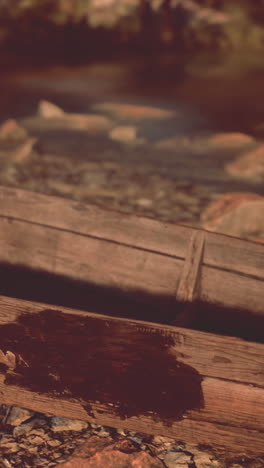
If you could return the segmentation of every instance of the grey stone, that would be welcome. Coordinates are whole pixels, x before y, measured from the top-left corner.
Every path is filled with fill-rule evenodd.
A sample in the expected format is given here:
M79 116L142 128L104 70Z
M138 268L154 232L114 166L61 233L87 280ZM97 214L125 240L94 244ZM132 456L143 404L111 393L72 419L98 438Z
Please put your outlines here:
M13 435L14 437L18 437L25 434L29 433L33 428L36 424L38 420L38 418L33 418L33 419L20 425L15 427L13 431Z
M168 468L188 468L188 464L191 463L191 456L183 452L169 451L165 456L163 461L164 461L165 466Z
M152 442L156 445L162 445L166 443L173 443L174 441L174 439L168 437L160 436L154 436Z
M96 434L100 437L109 437L111 435L109 430L103 427L102 427L100 431Z
M70 431L81 431L87 428L88 427L88 423L84 421L79 420L71 419L55 416L51 418L51 429L53 432Z
M215 458L211 455L205 452L196 452L194 455L194 462L197 468L213 468L213 467L217 468L217 467L219 464Z
M141 444L143 439L142 438L134 437L130 437L132 436L128 437L128 439L132 440L134 442L139 445Z
M18 426L27 420L35 414L33 412L26 409L18 408L20 407L13 406L10 411L6 421L6 423L11 425L14 426Z

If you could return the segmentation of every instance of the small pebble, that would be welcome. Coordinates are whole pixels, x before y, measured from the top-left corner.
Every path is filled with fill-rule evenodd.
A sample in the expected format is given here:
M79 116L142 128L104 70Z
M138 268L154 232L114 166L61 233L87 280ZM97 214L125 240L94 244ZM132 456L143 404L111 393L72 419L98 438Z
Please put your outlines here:
M24 422L34 415L35 414L31 411L14 406L12 406L7 418L6 423L9 424L13 426L17 426Z
M103 427L102 428L97 434L99 437L109 437L111 435L110 432L110 431L105 430Z
M29 433L34 427L36 423L36 419L35 418L31 420L20 425L15 427L13 431L13 435L14 437L18 437L25 434Z
M51 429L53 432L72 431L82 431L82 430L87 428L88 427L88 423L84 421L54 416L54 417L51 418Z
M190 466L187 464L191 463L191 456L184 453L184 452L168 451L164 458L164 463L167 468L181 468L187 468Z
M51 439L47 441L47 444L51 447L56 447L60 445L61 445L61 441L60 441L56 439Z
M129 432L123 429L116 429L117 434L118 434L125 437L127 434Z
M142 443L142 439L137 437L133 437L129 436L128 439L129 439L136 443L140 445Z

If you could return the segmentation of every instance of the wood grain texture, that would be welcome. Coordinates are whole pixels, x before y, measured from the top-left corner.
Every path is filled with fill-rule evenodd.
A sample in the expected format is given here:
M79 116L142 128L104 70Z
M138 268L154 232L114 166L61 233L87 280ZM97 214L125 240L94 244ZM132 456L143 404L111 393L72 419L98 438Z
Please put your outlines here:
M181 301L192 302L199 297L198 294L197 288L201 272L202 265L203 261L203 253L205 241L205 233L202 231L194 231L191 237L191 240L187 251L183 269L180 279L179 286L177 292L177 299Z
M1 402L65 416L78 418L116 427L125 427L139 431L170 436L189 441L224 446L240 451L260 453L264 445L264 391L263 346L255 343L247 343L236 338L221 337L201 332L98 315L64 308L59 308L10 298L0 297L0 331L2 352L15 355L16 368L13 359L9 359L11 370L7 365L0 367L0 398ZM137 393L136 386L131 394L125 391L123 397L128 399L129 406L133 410L126 417L112 410L117 403L114 399L104 401L103 395L95 400L91 397L94 386L100 386L100 374L94 372L92 380L86 380L91 358L85 361L86 357L93 356L93 369L100 369L103 360L107 358L108 380L116 379L115 366L119 368L117 385L122 387L122 369L139 362L139 369L133 367L133 377L143 393L142 383L137 378L137 372L148 373L151 363L147 357L149 352L154 363L152 392L160 385L160 366L164 380L167 376L166 365L171 379L174 364L179 373L168 392L166 403L172 412L176 408L179 388L183 384L184 372L188 372L188 385L183 388L183 394L200 390L194 385L193 377L201 379L202 406L195 404L167 424L167 417L153 417L141 409L138 414L133 395ZM55 386L41 391L39 379L49 380L50 373L56 375ZM68 381L63 372L74 353L72 373ZM93 330L96 323L97 336L84 331ZM80 381L85 387L80 394ZM164 360L159 362L154 359L163 356ZM49 319L53 329L48 328ZM56 382L64 383L58 388ZM38 354L42 357L36 361Z
M188 441L209 444L244 453L263 453L264 441L264 345L236 338L165 325L94 314L67 308L0 296L0 401L43 412L87 420L106 425L174 437ZM206 302L250 310L254 316L263 316L264 290L264 249L262 245L225 236L123 214L56 198L14 189L0 188L0 262L15 267L19 266L126 291L135 291L172 298L190 301L194 300L199 276L199 298ZM241 316L238 309L232 320L239 322ZM203 317L203 310L199 309L199 319Z
M68 230L81 234L107 240L118 243L179 258L184 259L192 234L196 229L180 225L165 223L133 215L121 213L114 211L106 211L98 207L64 199L6 187L1 187L0 194L0 216L13 217L27 221ZM231 271L254 276L260 279L264 280L264 250L261 244L247 241L216 233L206 232L206 245L204 251L204 264L213 267L227 269Z
M109 415L106 408L95 405L93 409L96 419L96 423L118 428L122 427L132 431L141 432L156 435L161 435L196 444L206 444L217 447L228 449L230 453L252 455L262 455L264 451L263 446L264 434L256 430L245 429L241 427L227 426L222 424L186 419L174 423L170 428L160 422L153 423L152 417L144 417L138 418L134 417L124 420L120 418ZM3 404L12 405L32 409L32 410L68 418L84 420L95 423L95 419L89 416L79 401L71 401L54 398L36 393L13 386L6 387L3 381L3 376L0 374L0 399Z
M55 274L62 275L75 279L92 282L96 284L122 288L141 290L155 293L174 295L176 289L177 279L180 275L182 264L180 260L143 250L138 250L122 245L61 230L54 228L26 223L22 221L0 218L0 243L1 247L0 256L1 261L9 264L25 266Z
M221 379L251 384L262 387L264 384L264 348L262 344L257 343L247 342L238 338L221 336L199 331L166 325L160 325L141 321L126 319L120 319L116 317L109 317L63 307L59 307L64 313L87 317L96 317L113 323L118 322L127 323L135 327L137 331L147 331L173 337L174 345L171 349L171 354L184 363L196 368L201 375ZM44 304L0 296L0 325L16 322L19 316L28 313L35 314L43 310ZM56 306L48 306L55 310Z
M137 248L59 229L4 217L0 217L0 261L12 265L19 265L38 269L50 273L64 275L70 278L91 282L103 286L109 286L131 291L135 290L155 294L160 294L175 298L183 271L184 259ZM264 291L264 281L234 272L203 265L200 271L199 295L201 299L207 302L222 304L228 307L233 307L250 310L257 314L263 315Z

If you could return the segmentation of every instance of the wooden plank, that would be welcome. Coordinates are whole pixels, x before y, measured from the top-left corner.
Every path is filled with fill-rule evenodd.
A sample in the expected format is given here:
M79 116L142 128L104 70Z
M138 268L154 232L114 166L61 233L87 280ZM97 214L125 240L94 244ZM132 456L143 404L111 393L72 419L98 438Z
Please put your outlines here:
M259 281L249 277L237 275L235 272L226 272L222 270L218 270L211 268L203 267L201 271L199 293L200 291L200 299L206 302L211 302L217 304L222 304L228 307L248 310L252 312L252 317L255 313L263 317L264 291L264 285L263 281ZM239 311L237 311L237 320L239 320Z
M152 418L144 416L139 418L134 417L123 419L117 416L112 416L107 412L107 408L95 404L93 408L94 418L89 415L80 402L73 400L60 399L35 392L22 389L15 386L6 386L3 382L4 376L0 375L0 399L3 404L11 405L15 405L36 411L68 418L84 420L92 423L93 422L111 427L124 428L133 431L170 437L187 442L197 444L205 444L223 449L228 449L229 453L239 454L243 454L256 457L263 454L263 433L256 430L245 429L241 427L229 426L222 425L216 422L212 423L204 421L185 419L175 422L172 426L168 426L159 421L153 422Z
M263 346L255 343L248 343L235 338L221 337L201 332L104 316L8 298L0 297L0 339L2 354L0 396L1 401L46 412L84 419L116 427L136 428L136 430L157 433L192 441L199 436L199 442L231 446L245 450L260 451L264 441L264 389ZM258 385L252 385L257 379ZM243 375L244 382L239 381Z
M27 192L17 189L2 187L0 193L0 215L19 219L43 225L52 226L93 237L136 247L140 249L157 252L182 259L186 258L186 252L194 229L189 227L167 223L163 223L153 220L109 210L108 212L98 207L77 202L35 193ZM208 266L228 270L246 275L250 275L263 280L264 276L264 250L263 245L219 234L207 232L203 263Z
M198 292L197 290L198 282L201 272L201 268L203 260L203 253L205 241L205 233L201 231L194 231L193 235L192 235L189 248L184 264L183 271L181 275L180 282L177 292L177 299L181 301L188 302L192 302L198 298Z
M122 323L131 325L140 333L150 332L163 334L173 339L173 345L170 352L174 356L181 362L192 367L195 367L200 374L209 377L251 384L258 386L263 386L264 380L264 367L263 358L264 348L262 344L257 343L247 342L238 338L221 336L209 333L177 327L127 319L122 319ZM43 310L44 304L0 296L0 325L16 322L21 315L30 313L35 314ZM63 307L59 307L65 314L70 313L78 316L102 318L110 323L119 323L120 319L116 317L107 317L103 315L78 311Z
M180 275L183 262L175 258L167 257L147 251L130 248L121 244L114 244L106 241L48 227L26 223L22 221L0 218L0 261L12 265L19 265L59 275L64 275L70 278L91 282L103 286L107 286L133 290L146 291L150 293L169 295L175 296L177 279Z
M0 261L13 265L26 266L55 274L64 275L70 278L92 282L98 285L107 286L133 291L145 292L175 299L182 273L183 260L173 257L154 252L103 240L51 227L0 217ZM252 310L256 314L263 315L264 291L264 282L254 278L241 275L234 272L214 268L204 265L201 271L201 276L199 288L201 300L213 303L223 304L228 307Z

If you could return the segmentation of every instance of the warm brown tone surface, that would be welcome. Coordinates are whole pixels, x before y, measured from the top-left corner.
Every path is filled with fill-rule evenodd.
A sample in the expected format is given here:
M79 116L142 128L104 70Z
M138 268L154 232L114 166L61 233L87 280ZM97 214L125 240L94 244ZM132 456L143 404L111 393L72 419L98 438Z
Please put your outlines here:
M117 427L123 427L190 440L242 449L261 453L263 446L263 410L264 406L263 375L263 348L261 344L247 343L235 338L221 337L200 332L165 326L151 325L147 323L107 317L59 308L47 308L43 305L2 297L0 308L1 327L0 331L3 355L1 369L2 373L0 391L3 402L59 415L84 419ZM12 361L7 351L14 353L16 362ZM239 381L241 375L243 382Z
M0 221L2 293L13 297L0 296L0 402L68 417L83 419L101 424L168 436L188 441L220 446L255 454L263 452L264 388L263 345L233 337L165 325L168 303L171 309L171 322L191 326L203 321L204 329L211 329L208 324L216 322L220 332L261 339L261 326L263 322L264 274L264 250L263 245L215 234L126 215L38 194L3 188L0 193ZM127 313L125 300L119 304L119 310L115 311L115 303L111 303L106 287L123 290L128 296L134 293L136 299L128 303L132 313ZM90 288L93 281L101 298L100 315L92 313L96 308L88 309ZM175 299L189 300L196 299L222 303L222 310L200 302L193 311ZM153 324L143 321L146 309L156 313L150 319L164 324ZM79 281L72 296L70 279ZM158 310L152 305L158 296L160 300ZM65 309L68 298L75 309ZM89 312L76 310L79 303ZM53 306L36 302L48 302L51 297ZM123 318L126 316L143 320L139 321ZM254 322L256 328L247 333Z
M188 261L192 237L195 229L178 225L161 223L153 220L103 210L97 207L53 197L47 197L36 193L24 192L18 189L1 188L0 197L0 224L1 240L5 246L0 255L1 262L38 269L47 272L94 283L101 286L116 287L120 289L141 291L156 295L160 294L172 297L176 296L185 259ZM264 250L263 245L205 231L203 254L200 271L198 299L243 309L262 315L264 296Z

